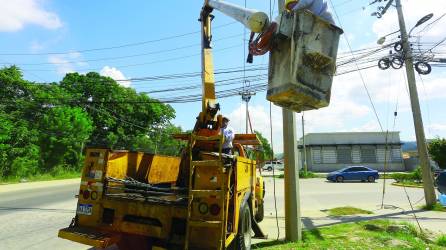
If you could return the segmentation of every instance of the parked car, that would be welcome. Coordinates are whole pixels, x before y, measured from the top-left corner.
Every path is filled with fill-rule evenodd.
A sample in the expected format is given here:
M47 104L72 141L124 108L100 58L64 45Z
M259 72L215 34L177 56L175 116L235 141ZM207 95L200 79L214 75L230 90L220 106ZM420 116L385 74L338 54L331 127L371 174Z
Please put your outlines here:
M446 194L446 172L443 172L439 174L436 179L436 185L437 187L439 192L443 194Z
M262 170L268 171L272 171L274 167L275 170L284 170L284 166L282 162L280 161L267 161L263 167L262 166Z
M379 176L378 171L364 166L350 166L339 170L332 172L327 175L327 180L335 182L342 182L346 180L350 181L351 180L366 181L371 182L375 182L375 180L379 178Z
M446 172L446 170L438 168L439 169L433 169L434 178L436 178L441 174L445 172Z

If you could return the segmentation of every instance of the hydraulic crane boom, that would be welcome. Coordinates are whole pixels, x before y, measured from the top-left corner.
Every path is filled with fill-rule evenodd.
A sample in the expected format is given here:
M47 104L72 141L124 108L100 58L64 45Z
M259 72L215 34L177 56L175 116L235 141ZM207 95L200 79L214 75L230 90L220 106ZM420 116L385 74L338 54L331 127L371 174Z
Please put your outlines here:
M215 86L213 62L211 42L212 38L212 21L213 17L211 13L214 9L216 9L240 22L247 28L253 32L262 32L269 23L268 15L263 12L243 8L226 2L215 0L206 0L200 15L202 40L202 110L197 120L194 131L202 130L203 129L207 130L206 134L210 135L218 133L221 123L221 116L216 116L221 107L216 101Z

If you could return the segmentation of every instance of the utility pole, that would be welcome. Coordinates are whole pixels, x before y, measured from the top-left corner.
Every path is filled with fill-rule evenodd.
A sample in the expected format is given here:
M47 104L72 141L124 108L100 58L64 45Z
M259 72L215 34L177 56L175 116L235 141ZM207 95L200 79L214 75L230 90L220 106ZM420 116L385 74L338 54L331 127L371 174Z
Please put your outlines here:
M422 176L426 206L432 206L436 203L436 199L429 159L424 130L420 107L416 84L414 69L412 52L410 47L402 9L401 0L396 0L396 5L398 16L402 42L407 76L412 110L416 136L418 152L422 171Z
M298 163L298 158L296 128L296 117L293 111L283 108L282 107L283 123L283 133L284 155L284 159L285 171L284 175L285 205L285 236L287 241L300 241L302 238L302 231L299 186ZM280 14L284 9L284 0L278 0L278 9Z
M304 115L304 111L302 111L302 153L302 167L304 171L305 174L307 174L308 170L307 168L306 153L305 134L305 124Z
M245 91L239 92L239 95L241 95L242 99L245 103L246 109L246 115L245 113L246 120L246 132L244 133L248 134L248 128L249 120L248 122L249 117L248 104L252 96L256 94L255 92L251 92L247 90L243 90Z

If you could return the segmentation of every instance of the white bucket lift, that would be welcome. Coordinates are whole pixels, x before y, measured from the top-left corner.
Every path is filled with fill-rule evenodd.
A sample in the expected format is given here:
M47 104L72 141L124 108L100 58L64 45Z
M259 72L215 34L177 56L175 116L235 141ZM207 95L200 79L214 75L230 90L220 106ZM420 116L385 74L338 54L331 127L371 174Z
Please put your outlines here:
M301 11L283 12L278 19L278 26L274 42L270 52L268 88L267 99L277 105L298 112L309 110L318 109L329 105L333 78L336 68L336 59L340 35L344 31L308 11Z

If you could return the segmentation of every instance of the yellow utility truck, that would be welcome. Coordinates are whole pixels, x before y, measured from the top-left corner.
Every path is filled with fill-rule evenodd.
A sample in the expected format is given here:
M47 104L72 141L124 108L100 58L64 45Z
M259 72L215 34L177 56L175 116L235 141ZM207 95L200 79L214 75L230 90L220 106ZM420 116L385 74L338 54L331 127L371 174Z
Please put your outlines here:
M284 11L278 18L278 23L270 21L265 13L240 7L217 0L206 0L200 14L202 50L202 110L199 114L192 132L188 134L173 135L177 139L187 142L179 158L139 152L120 151L104 148L87 148L78 197L77 212L70 225L59 231L59 237L100 248L116 245L121 249L250 249L252 232L254 237L265 238L258 224L263 218L264 181L258 174L256 161L248 158L245 149L259 147L260 143L255 134L236 134L233 143L233 153L223 154L222 117L219 113L220 107L216 100L211 42L212 11L216 9L235 19L252 31L249 47L250 54L257 55L270 51L267 99L278 105L298 112L324 107L329 104L332 80L334 75L339 36L342 30L307 11ZM254 33L259 33L255 40Z
M201 13L200 20L202 24L202 75L203 87L202 110L198 117L193 131L189 134L173 135L176 139L185 141L187 146L183 149L180 158L139 152L120 151L103 148L87 148L78 197L77 212L70 225L59 231L59 237L99 248L106 248L115 244L121 249L222 249L250 249L252 230L256 237L266 238L257 224L263 217L263 202L264 190L262 177L257 175L256 161L248 158L244 147L256 148L261 145L255 134L236 134L233 143L233 154L222 154L223 136L221 132L222 117L219 113L220 105L216 102L211 43L211 7L205 5Z

